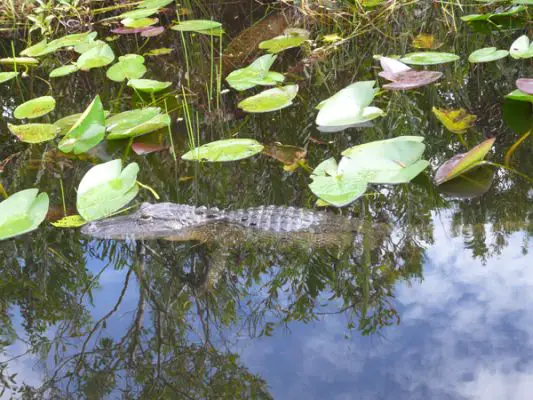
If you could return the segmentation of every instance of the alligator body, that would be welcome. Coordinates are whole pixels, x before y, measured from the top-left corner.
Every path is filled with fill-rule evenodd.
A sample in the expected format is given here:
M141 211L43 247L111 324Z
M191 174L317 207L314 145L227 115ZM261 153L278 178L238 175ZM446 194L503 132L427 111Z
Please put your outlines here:
M289 238L319 240L329 237L333 239L341 234L350 234L360 231L360 220L345 217L330 213L292 207L266 206L235 210L221 210L217 208L197 207L188 205L169 203L161 203L155 204L143 203L135 213L89 223L82 228L83 233L100 239L132 239L136 240L161 239L180 241L206 241L217 237L230 235L238 239L241 235L266 236L280 239Z

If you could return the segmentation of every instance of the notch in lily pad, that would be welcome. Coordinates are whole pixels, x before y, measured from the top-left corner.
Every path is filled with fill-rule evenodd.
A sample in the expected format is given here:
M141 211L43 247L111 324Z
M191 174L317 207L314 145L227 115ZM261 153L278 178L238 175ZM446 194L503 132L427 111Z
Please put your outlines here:
M223 162L240 160L251 157L259 153L263 150L264 146L260 143L253 139L241 138L237 138L235 139L228 139L220 140L205 144L189 151L182 156L182 160L195 161Z
M109 44L103 43L81 54L76 63L79 69L83 71L87 71L94 68L99 68L111 64L115 59L115 55Z
M73 152L76 154L84 153L95 146L103 140L105 135L105 115L102 103L98 94L76 122L70 129L59 143L58 146L61 151L66 153Z
M25 102L17 107L14 111L14 117L18 119L32 119L40 117L47 114L55 109L56 103L55 99L51 96L42 96Z
M479 144L466 153L457 154L453 157L442 164L438 169L435 176L435 180L438 185L451 180L465 173L481 166L485 165L484 159L492 147L496 139L497 138L490 138Z
M114 81L119 82L126 80L135 79L139 79L146 73L147 69L144 64L145 60L143 56L135 54L127 54L119 57L119 61L113 65L107 70L106 75L109 79Z
M10 196L5 200L0 203L0 240L3 240L24 234L36 230L45 218L49 207L49 199L46 193L38 193L38 189L27 189L18 192Z
M79 185L77 193L77 209L79 214L87 221L92 221L107 217L116 212L126 205L135 198L138 192L137 177L139 170L137 163L131 163L122 170L122 163L120 159L116 159L105 163L94 166L84 175Z
M298 92L298 85L288 85L266 90L256 95L247 98L238 103L238 107L247 112L254 113L261 113L275 111L291 106Z

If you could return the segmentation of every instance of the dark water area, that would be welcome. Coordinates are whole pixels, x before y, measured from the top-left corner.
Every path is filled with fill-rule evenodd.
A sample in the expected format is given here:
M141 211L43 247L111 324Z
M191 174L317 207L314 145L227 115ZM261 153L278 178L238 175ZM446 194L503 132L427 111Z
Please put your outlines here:
M270 113L247 114L237 108L238 101L263 89L235 92L222 81L219 104L207 94L213 65L218 65L218 39L202 35L186 36L187 61L181 34L171 30L151 39L127 34L109 42L116 55L143 54L162 47L174 50L168 55L146 56L147 78L173 82L169 90L149 96L106 78L105 67L50 80L48 72L76 57L68 50L42 57L39 66L28 69L26 77L0 84L0 182L9 194L34 187L50 195L50 214L36 231L0 242L0 398L53 399L228 399L245 398L314 399L530 399L533 395L533 242L533 154L532 137L527 137L510 155L510 168L483 167L458 187L436 187L434 175L441 163L491 137L497 138L487 158L500 165L518 139L532 129L532 103L504 100L519 78L533 77L532 59L506 59L484 64L469 64L467 55L482 47L508 48L518 36L531 33L531 6L518 16L491 24L470 25L458 19L463 15L485 12L488 6L417 2L401 3L385 12L303 14L286 5L258 6L254 1L192 7L193 17L218 19L226 30L222 46L247 52L236 66L224 59L224 71L246 65L262 53L239 35L266 15L275 24L308 28L313 43L281 53L272 70L286 73L286 83L297 83L300 89L292 107ZM280 162L261 154L237 162L213 163L181 160L190 147L184 98L201 144L232 137L251 138L268 145L276 142L305 148L310 168L356 144L406 135L424 135L429 167L407 185L371 185L364 196L334 212L362 220L362 228L351 236L333 234L322 241L235 239L231 231L212 231L208 241L171 242L164 240L97 240L74 229L54 228L49 222L63 217L63 197L68 215L76 213L76 193L80 180L92 165L118 158L140 164L138 180L157 191L160 201L234 209L270 205L315 208L316 197L309 188L310 173L301 167L289 172ZM142 137L146 142L173 146L177 158L168 150L136 156L127 140L105 141L84 155L63 154L57 148L57 140L32 145L18 141L6 125L19 123L12 114L17 105L34 97L52 95L57 101L56 109L42 120L50 123L70 114L83 112L97 94L111 113L154 105L167 109L175 121L166 129ZM315 124L316 105L353 81L378 80L379 64L373 55L401 55L413 51L412 39L421 32L431 34L443 45L437 49L461 56L457 62L425 67L445 74L439 82L412 91L382 91L373 102L387 113L370 126L333 133L319 132ZM478 117L473 128L461 135L448 131L435 117L431 107L467 110ZM23 33L0 40L0 59L27 48ZM331 33L353 38L318 55L312 50L328 45L320 39ZM149 190L141 190L131 205L157 201ZM110 25L96 24L100 39L110 35ZM264 28L247 33L252 39L266 33ZM172 10L161 17L163 25L173 20Z

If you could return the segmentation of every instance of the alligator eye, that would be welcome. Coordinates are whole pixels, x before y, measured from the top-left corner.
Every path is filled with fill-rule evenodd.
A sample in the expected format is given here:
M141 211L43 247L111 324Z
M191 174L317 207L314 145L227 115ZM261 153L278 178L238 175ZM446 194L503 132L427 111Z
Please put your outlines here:
M141 220L146 221L151 220L152 218L152 216L148 214L142 214L140 217Z

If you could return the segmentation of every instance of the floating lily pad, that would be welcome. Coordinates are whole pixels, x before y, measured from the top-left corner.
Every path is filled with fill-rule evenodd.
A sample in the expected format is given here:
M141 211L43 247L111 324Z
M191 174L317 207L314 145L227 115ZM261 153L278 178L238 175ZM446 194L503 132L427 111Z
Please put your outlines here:
M277 57L274 55L268 54L260 57L248 66L234 71L227 76L226 80L231 87L240 91L248 89L258 85L268 86L271 85L275 85L284 81L285 77L281 74L276 72L270 72L269 70Z
M516 85L517 87L520 91L529 95L533 95L533 79L529 78L521 78L516 81Z
M70 64L72 65L66 65L59 67L55 69L50 72L50 78L55 78L65 76L78 71L79 67L74 64Z
M435 82L442 77L442 73L438 71L417 71L413 70L408 66L397 60L386 57L381 57L380 62L383 69L378 75L393 82L383 85L383 89L394 90L406 90L418 88Z
M439 167L436 173L435 180L438 185L451 180L458 176L482 165L484 165L483 160L492 147L496 139L495 138L491 138L484 141L466 153L458 154L445 162Z
M89 41L83 42L75 46L74 47L74 51L78 53L78 54L82 54L96 47L102 46L107 43L101 40L93 40Z
M57 49L65 47L76 46L82 43L94 41L97 35L97 32L88 31L88 32L73 34L66 35L60 38L53 40L46 45L50 48Z
M172 82L163 82L155 80L147 79L132 79L128 81L128 86L129 86L139 91L144 92L153 93L161 91L167 88L172 85Z
M154 152L158 152L166 149L169 147L159 144L148 143L140 142L136 142L132 144L132 150L138 155L144 155L149 154Z
M106 72L106 76L113 81L120 82L126 79L136 79L140 78L145 74L147 70L144 64L144 57L139 55L133 54L127 54L127 55L119 57L119 62L111 66Z
M282 87L270 89L264 91L256 95L247 98L241 101L238 105L238 107L247 112L256 113L275 111L285 108L291 105L293 100L296 96L298 91L298 85L288 85Z
M364 194L367 188L367 181L356 175L355 176L348 171L343 170L342 165L337 165L335 158L330 158L319 164L314 170L311 176L312 182L309 187L315 195L327 203L337 207L342 207L351 203Z
M522 90L517 89L506 95L505 98L508 99L533 103L533 95L520 91Z
M316 118L316 124L320 127L337 127L352 126L364 123L384 115L383 111L376 107L369 107L377 91L374 87L376 81L361 81L349 85L318 105L319 112Z
M135 28L131 28L121 27L113 29L110 31L113 33L121 35L132 34L142 33L151 29L153 28L149 26L150 27Z
M414 53L410 53L401 58L400 61L407 64L420 65L431 65L447 63L456 61L460 59L460 57L452 53L440 52L416 52Z
M10 80L16 77L19 73L17 72L0 72L0 83L2 83Z
M55 109L56 102L54 98L50 96L43 96L28 101L18 106L14 111L14 117L18 119L33 119L47 114Z
M187 32L194 32L204 34L219 36L223 33L222 24L216 21L206 20L186 20L188 21L183 21L178 24L171 27L171 29L178 31Z
M84 153L102 141L105 135L105 116L102 103L98 94L77 121L58 144L60 150L67 153L72 152L76 154Z
M495 47L490 47L486 48L483 48L475 51L470 54L468 61L472 63L482 63L495 61L504 58L508 56L509 52L506 50L499 50Z
M28 143L39 143L51 140L57 136L59 132L59 128L52 124L47 124L35 123L37 124L13 125L8 123L8 128L12 134L14 134L20 141Z
M370 183L393 184L407 183L427 168L429 162L421 159L426 146L422 142L424 138L419 136L401 136L392 139L376 141L355 146L346 150L341 154L345 157L341 160L342 167L351 174Z
M142 28L151 26L159 22L159 18L141 18L137 19L131 18L126 18L121 21L121 22L125 27L130 28Z
M110 46L104 43L104 44L93 48L80 55L76 63L80 70L87 71L91 69L102 67L108 65L114 61L115 57L114 53Z
M107 217L126 205L135 198L138 192L138 187L136 182L139 169L137 163L131 163L122 170L122 163L120 159L93 166L83 177L79 185L77 193L77 209L80 215L87 221L91 221Z
M530 43L530 40L527 35L521 36L512 43L509 53L513 58L518 59L524 59L533 57L533 43Z
M37 57L45 55L53 52L56 51L56 48L49 46L46 38L41 41L27 48L20 53L21 56L30 57Z
M171 120L168 114L161 114L159 107L149 107L149 108L127 111L110 117L106 122L108 131L110 132L107 138L110 140L117 139L121 139L140 136L168 126L170 125Z
M0 59L0 64L16 64L26 66L30 66L37 65L39 64L39 60L31 57L10 57L8 58L4 58Z
M464 109L449 110L439 109L433 106L432 111L439 121L451 132L460 134L464 133L473 126L477 118L475 115L470 114Z
M176 0L145 0L141 2L141 4L137 7L142 8L156 8L158 9L170 4L174 2Z
M141 31L141 36L144 37L153 37L157 36L161 34L165 31L165 27L161 26L157 26L155 27L151 27L148 29L142 32Z
M506 10L500 12L480 14L472 14L460 17L462 18L460 19L466 22L485 21L489 21L493 18L502 17L507 17L512 16L521 12L522 12L528 8L520 5L516 7L512 7Z
M259 48L267 51L270 53L278 53L287 49L301 46L307 39L307 37L298 35L282 35L269 40L263 41L259 44Z
M264 148L262 144L252 139L239 139L232 139L220 140L203 145L192 150L186 153L182 156L182 160L188 160L216 162L234 161L247 158L261 152Z
M64 136L78 121L83 114L84 113L77 113L68 115L54 122L54 125L59 128L58 136ZM107 118L110 112L104 109L104 116ZM106 123L107 125L107 120Z
M27 189L18 192L12 195L0 203L0 240L4 240L16 236L35 230L45 218L49 207L49 199L46 193L38 194L38 189Z

